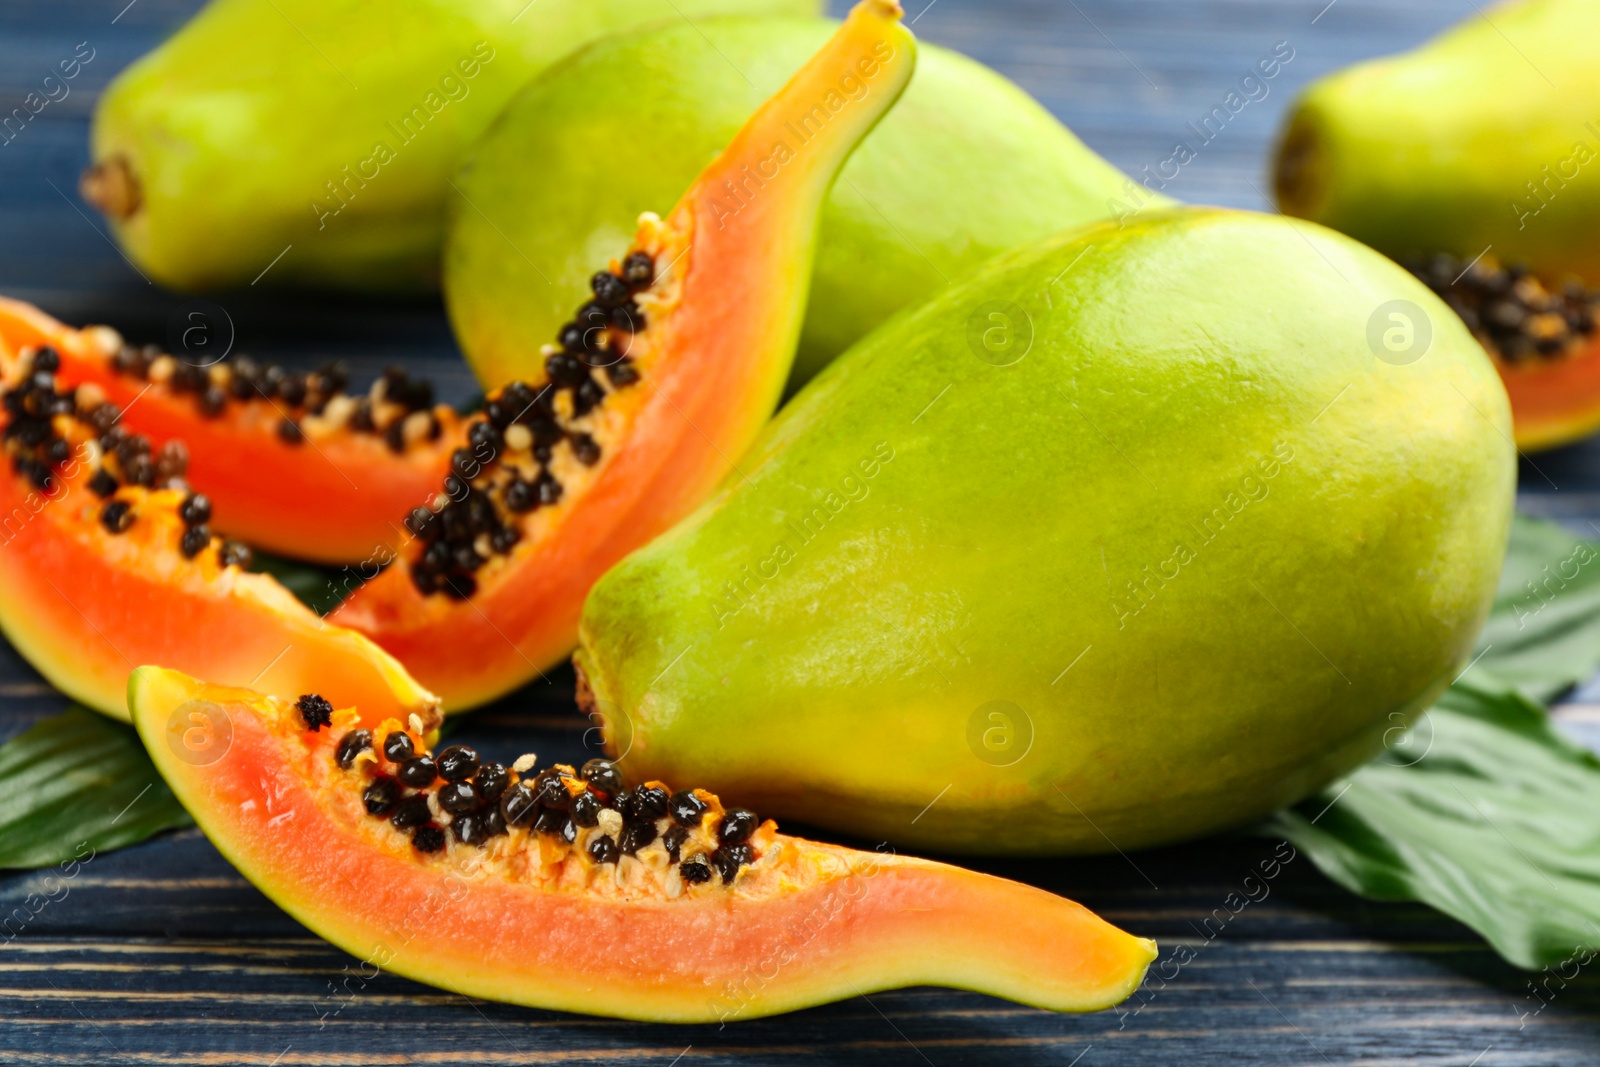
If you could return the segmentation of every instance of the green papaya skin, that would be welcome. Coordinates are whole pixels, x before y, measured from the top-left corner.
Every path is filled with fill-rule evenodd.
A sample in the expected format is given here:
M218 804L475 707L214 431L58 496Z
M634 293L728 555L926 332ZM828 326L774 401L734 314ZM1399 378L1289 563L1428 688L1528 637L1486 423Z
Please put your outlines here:
M533 81L478 144L456 180L465 195L454 203L445 251L444 289L455 333L480 379L489 387L526 375L542 345L571 315L571 293L582 292L593 263L632 234L639 212L672 199L732 136L749 114L820 46L836 24L825 19L723 19L665 26L600 41ZM824 208L809 308L792 381L800 382L901 307L919 301L1001 251L1156 200L1100 158L1020 89L988 68L950 51L924 45L916 76L899 104L852 158Z
M1368 759L1429 703L1463 665L1493 597L1512 512L1516 465L1506 395L1485 353L1441 301L1389 260L1333 231L1272 216L1195 208L1091 228L1010 254L861 341L788 404L719 495L667 535L618 564L590 593L575 662L616 754L633 775L696 775L746 803L858 836L950 852L1075 853L1150 846L1237 825L1301 798ZM1373 311L1392 300L1412 301L1433 325L1427 353L1406 366L1376 358L1367 338Z
M1292 111L1278 156L1276 184L1281 210L1340 230L1396 258L1446 251L1470 261L1486 251L1502 262L1523 262L1554 282L1570 275L1600 282L1600 65L1595 62L1592 43L1600 33L1600 6L1586 0L1526 0L1494 7L1490 15L1472 14L1457 27L1411 52L1358 65L1315 82Z
M84 177L83 194L108 214L125 253L147 276L176 289L208 289L253 283L301 283L377 291L436 288L449 178L470 145L526 80L576 47L596 37L654 20L684 21L712 14L808 14L820 0L485 0L214 0L174 36L115 78L96 108L91 139L94 164Z

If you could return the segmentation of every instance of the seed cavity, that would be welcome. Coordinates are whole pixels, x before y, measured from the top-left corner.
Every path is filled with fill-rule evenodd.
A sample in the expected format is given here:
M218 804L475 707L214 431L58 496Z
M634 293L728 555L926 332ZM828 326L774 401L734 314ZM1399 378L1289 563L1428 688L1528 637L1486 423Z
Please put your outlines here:
M618 272L600 271L591 280L592 296L558 332L558 344L544 348L544 381L510 383L486 403L483 413L468 426L466 446L454 451L442 494L432 507L417 507L405 521L416 545L408 569L418 593L465 600L478 591L477 573L492 559L507 556L521 540L521 518L561 501L566 490L550 467L557 448L565 447L580 465L593 468L602 459L602 445L577 422L604 404L610 392L637 383L639 372L627 353L633 335L645 329L645 318L636 298L656 281L653 258L638 250L624 260Z
M1506 362L1520 365L1555 359L1584 347L1594 338L1600 314L1600 291L1589 289L1575 279L1554 290L1518 262L1503 266L1488 254L1470 262L1441 253L1403 264L1449 305L1486 348Z
M419 751L413 735L391 727L378 745L388 765L359 757L374 747L374 735L368 730L351 730L333 748L334 761L360 793L367 814L408 835L419 853L441 852L452 842L479 850L515 831L511 847L532 849L535 856L578 856L593 875L633 880L641 870L661 871L663 893L676 897L681 886L732 885L744 868L758 861L760 817L745 807L724 810L715 796L701 789L672 792L659 781L627 787L619 769L606 759L589 760L580 771L561 763L537 770L532 756L519 758L511 767L482 759L469 745L451 745L435 753Z
M443 431L432 384L395 366L385 370L363 395L350 394L348 366L334 361L311 373L297 373L275 364L263 364L247 356L236 356L205 368L176 359L152 345L139 347L120 345L108 361L112 370L125 377L145 381L179 395L191 395L200 414L209 420L221 417L232 408L253 404L267 406L280 415L276 433L285 444L297 445L305 441L304 421L310 417L329 429L341 428L382 438L396 453L439 438Z
M0 389L6 421L0 440L15 472L46 496L55 496L67 465L86 464L90 470L85 484L99 501L98 521L109 534L124 535L137 524L142 509L151 506L142 491L185 490L190 454L180 441L169 441L157 450L145 436L128 432L121 424L122 410L105 399L104 390L89 383L69 390L56 385L61 356L51 347L42 347L22 353L16 379ZM175 545L183 557L192 560L215 549L219 565L246 567L253 561L251 551L239 543L217 539L210 530L211 503L204 495L188 493L176 510L184 528ZM161 370L171 382L183 379L186 365L172 361Z

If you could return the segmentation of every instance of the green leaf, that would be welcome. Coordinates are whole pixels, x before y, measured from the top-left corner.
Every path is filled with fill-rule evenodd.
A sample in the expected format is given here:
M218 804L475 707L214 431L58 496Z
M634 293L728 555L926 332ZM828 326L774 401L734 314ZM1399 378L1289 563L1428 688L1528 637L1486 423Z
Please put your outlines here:
M1509 551L1493 609L1479 640L1480 665L1539 700L1551 700L1574 685L1588 680L1600 666L1600 543L1580 538L1554 523L1518 515L1513 522Z
M1511 963L1534 970L1600 947L1600 770L1600 759L1564 738L1552 727L1545 709L1511 687L1476 671L1452 687L1409 734L1406 742L1327 791L1273 817L1262 831L1286 837L1334 881L1361 895L1379 900L1420 900L1472 927Z
M66 712L43 721L0 746L0 868L40 867L83 857L89 848L99 853L139 842L163 830L191 825L191 819L159 775L132 727L75 705Z

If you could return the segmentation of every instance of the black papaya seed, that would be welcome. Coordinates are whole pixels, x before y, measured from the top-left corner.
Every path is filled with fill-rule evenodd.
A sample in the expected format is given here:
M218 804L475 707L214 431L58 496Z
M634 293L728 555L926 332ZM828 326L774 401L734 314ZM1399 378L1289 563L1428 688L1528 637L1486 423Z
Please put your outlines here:
M567 812L561 810L541 807L534 821L533 828L539 832L549 834L560 834L563 824L570 822Z
M477 808L480 799L477 791L471 782L465 781L449 782L440 789L438 795L439 804L446 811L452 814L464 814Z
M662 836L663 845L667 850L670 861L674 863L679 862L681 847L690 832L684 826L671 826Z
M212 515L212 506L208 497L200 493L192 493L184 500L179 509L179 517L186 526L195 526L208 523Z
M406 529L426 546L435 542L440 533L440 525L434 512L430 508L418 506L411 511L405 521Z
M387 735L383 743L383 753L388 760L393 763L402 763L412 758L415 754L413 741L410 735L402 731L394 731Z
M192 559L207 547L211 541L211 531L207 525L202 524L187 528L180 539L180 552L185 558Z
M712 869L702 856L696 856L683 861L679 868L680 876L685 883L692 884L703 884L709 881L713 875Z
M362 728L348 733L341 739L336 751L336 758L340 768L349 769L359 755L373 746L371 732Z
M392 810L400 797L401 789L397 780L387 776L382 776L375 779L366 789L363 794L363 800L368 814L377 817L384 817Z
M306 694L299 697L295 704L309 730L318 731L330 725L333 711L331 703L318 694Z
M447 843L443 830L435 824L429 823L419 827L413 832L412 839L413 845L419 852L428 853L435 853L443 849Z
M590 842L588 849L589 856L594 863L599 864L616 863L620 855L616 842L608 835L600 835Z
M219 385L207 385L201 394L198 407L203 417L212 418L219 417L227 405L227 394Z
M112 500L103 507L101 514L101 522L105 529L111 533L118 534L126 532L132 525L135 517L130 504L123 500Z
M433 783L437 777L437 769L433 757L423 754L401 763L396 773L398 778L406 785L418 789L424 788Z
M725 813L721 822L719 832L719 841L724 845L740 845L749 839L760 824L759 818L752 810L741 808L733 808Z
M652 843L657 838L657 831L654 823L637 821L628 823L623 829L619 843L619 847L624 854L632 855L637 853L640 849Z
M473 422L468 434L468 442L476 455L496 457L503 451L504 445L503 435L487 421Z
M537 804L533 789L525 783L518 783L509 788L502 797L500 804L500 810L505 821L508 826L522 825L532 819L537 809Z
M626 356L606 368L607 377L613 386L620 389L635 384L639 379L639 373L633 361Z
M621 278L607 270L595 274L591 280L591 286L595 296L595 301L607 309L613 308L627 301L631 296L627 283Z
M575 458L585 466L593 466L601 458L601 448L589 434L583 433L576 433L570 439L570 444Z
M671 796L669 804L670 812L674 820L682 826L693 828L699 825L710 806L692 790L683 790Z
M589 380L589 370L577 359L572 355L564 352L556 352L547 357L545 363L546 372L552 383L559 387L572 387Z
M669 807L669 795L666 789L659 786L641 785L633 790L629 807L624 809L624 815L637 820L651 822L667 815Z
M504 555L510 552L521 539L521 532L515 526L505 526L491 533L491 547L494 552L500 555Z
M532 510L538 506L538 494L532 483L519 478L510 483L506 489L504 498L507 509L516 514L522 514Z
M538 802L542 808L566 812L570 807L572 797L560 774L549 770L541 773L535 782L535 794Z
M222 567L237 566L243 568L249 567L253 561L253 551L247 546L239 542L230 540L222 543L219 552L219 557Z
M712 854L712 862L725 883L731 883L735 878L740 868L750 862L752 857L751 851L747 845L724 845Z
M458 841L468 845L482 846L491 836L488 830L486 813L469 813L459 815L452 821L451 829Z
M391 824L401 830L407 830L431 822L432 815L425 796L416 793L399 801L393 808L390 818Z
M307 394L307 384L304 376L297 374L286 374L279 386L279 394L282 400L290 407L298 407L303 405Z
M564 324L557 333L557 342L565 352L575 355L581 354L591 342L588 336L588 327L583 322L575 321Z
M654 279L654 265L650 254L641 251L630 254L623 262L623 279L631 286L637 289L649 285Z
M622 791L623 781L621 773L610 761L598 758L587 761L580 770L580 778L593 789L607 799L617 796Z
M497 803L510 785L510 775L502 763L490 761L482 764L473 780L479 794L486 803Z
M435 758L439 775L447 782L461 782L473 776L479 770L480 760L476 750L464 745L453 745L439 752Z
M604 806L594 793L585 790L573 798L569 813L576 824L583 828L591 828L598 825L600 812L604 810Z
M573 391L573 410L575 416L581 416L586 414L602 403L605 397L604 389L594 380L586 376L576 387Z
M548 471L541 473L534 487L539 504L543 506L553 505L559 501L563 493L563 487Z

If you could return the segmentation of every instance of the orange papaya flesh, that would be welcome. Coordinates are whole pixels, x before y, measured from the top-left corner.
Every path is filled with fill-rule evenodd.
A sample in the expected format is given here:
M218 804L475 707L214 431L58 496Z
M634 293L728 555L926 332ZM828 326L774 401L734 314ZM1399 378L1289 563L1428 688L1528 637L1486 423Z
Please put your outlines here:
M245 572L250 549L212 534L209 502L186 485L186 451L174 441L156 450L148 439L128 432L116 421L119 411L90 384L71 389L56 382L57 351L42 346L17 359L3 388L0 439L8 462L0 470L0 629L47 680L76 700L125 720L128 673L142 663L166 663L294 699L315 676L342 702L361 703L376 713L436 722L439 701L409 678L394 659L360 635L330 627L269 576Z
M1058 1011L1093 1011L1117 1003L1136 989L1156 950L1153 942L1124 933L1071 901L1028 886L920 859L863 852L791 837L745 809L724 810L712 793L651 782L629 789L606 761L536 770L531 755L507 769L460 745L429 754L420 735L397 720L358 730L371 716L309 697L295 704L149 667L135 671L128 686L135 725L163 776L209 838L244 875L306 927L375 967L470 996L551 1009L658 1021L699 1022L754 1017L911 984L939 984L983 992ZM220 724L229 744L196 759L182 739L194 720Z
M866 0L856 7L833 38L756 114L665 218L645 214L631 248L593 279L593 294L546 352L543 378L506 386L467 429L468 445L454 453L444 489L405 521L411 536L392 567L354 592L331 618L374 638L453 709L482 704L523 684L572 651L584 596L605 569L688 514L730 473L776 405L797 345L820 206L840 166L902 92L915 64L915 44L892 0ZM854 100L838 92L840 83L857 87Z
M1515 440L1519 448L1533 452L1569 443L1600 430L1600 292L1573 278L1556 286L1521 264L1502 265L1488 254L1469 262L1447 254L1438 254L1404 264L1461 316L1487 350L1501 376L1512 404Z
M345 563L381 559L402 534L397 521L408 509L432 497L462 436L461 418L448 407L433 404L431 385L391 369L362 396L347 392L347 371L336 363L310 374L294 374L241 357L200 366L147 346L135 349L108 327L73 329L23 302L0 298L0 355L12 362L31 349L49 345L60 355L59 379L69 386L91 384L123 411L123 426L156 442L182 441L189 447L191 477L211 497L217 527L262 549L316 562Z

